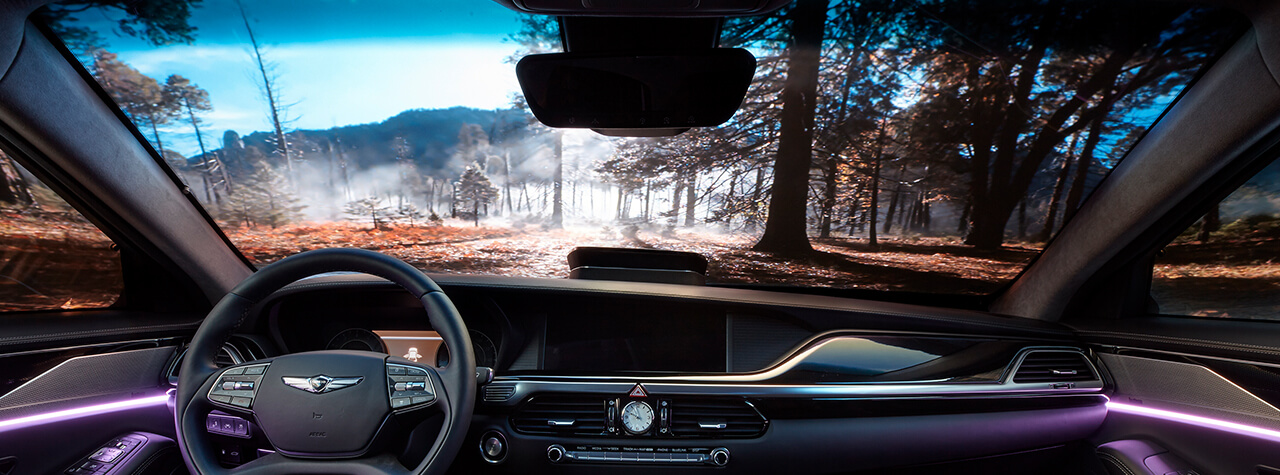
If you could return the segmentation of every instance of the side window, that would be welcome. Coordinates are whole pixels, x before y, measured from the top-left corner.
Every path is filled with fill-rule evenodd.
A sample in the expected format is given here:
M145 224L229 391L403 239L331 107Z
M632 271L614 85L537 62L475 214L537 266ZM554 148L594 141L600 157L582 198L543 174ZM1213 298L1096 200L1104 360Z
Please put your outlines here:
M1280 161L1275 161L1222 201L1198 222L1187 229L1165 248L1161 256L1157 257L1153 273L1152 294L1162 314L1247 319L1280 320Z
M111 240L78 212L11 158L0 151L0 312L107 307L114 303L124 289L120 260Z

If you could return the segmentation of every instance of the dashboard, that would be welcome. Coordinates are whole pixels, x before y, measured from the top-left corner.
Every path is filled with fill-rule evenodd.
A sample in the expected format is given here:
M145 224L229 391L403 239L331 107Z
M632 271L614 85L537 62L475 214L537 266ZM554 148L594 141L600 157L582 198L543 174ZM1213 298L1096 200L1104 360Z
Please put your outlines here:
M855 459L863 470L991 456L1066 446L1096 430L1105 415L1105 375L1069 331L1055 325L972 312L783 293L680 285L449 276L434 276L466 320L478 364L495 370L492 382L481 387L468 447L455 463L458 470L519 474L532 468L561 473L644 472L655 465L714 468L746 473L803 468L807 473L844 472ZM419 302L387 282L357 275L317 277L285 288L263 304L247 326L269 336L264 353L285 353L326 349L362 349L447 366L449 350L432 330ZM799 453L812 455L796 466L785 463ZM957 442L956 427L968 434Z

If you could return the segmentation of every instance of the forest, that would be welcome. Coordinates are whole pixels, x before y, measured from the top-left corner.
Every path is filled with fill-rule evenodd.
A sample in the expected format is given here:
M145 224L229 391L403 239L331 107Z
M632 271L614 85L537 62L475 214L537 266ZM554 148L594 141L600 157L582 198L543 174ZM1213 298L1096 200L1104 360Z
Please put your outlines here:
M87 7L117 12L119 32L159 45L197 43L200 36L187 20L201 2L78 0L50 5L39 13L247 256L261 264L307 249L339 245L383 250L429 270L536 276L567 276L564 257L575 245L610 245L692 250L710 257L712 281L980 294L995 291L1019 272L1074 214L1090 193L1202 68L1238 36L1246 24L1233 13L1185 5L1065 0L979 1L801 0L769 16L731 19L724 24L719 46L748 48L758 59L757 74L738 113L726 124L663 138L610 138L579 130L554 130L536 123L519 97L506 109L409 110L378 123L309 130L291 128L281 90L292 80L254 34L252 3L239 8L262 108L273 128L263 131L208 131L203 118L216 108L217 99L180 74L150 78L110 51L102 37L74 21ZM508 37L513 57L560 50L558 24L548 17L527 17ZM165 138L176 129L196 137L198 153L180 153ZM1203 221L1202 243L1223 225L1216 219ZM0 202L13 203L13 187L0 182Z

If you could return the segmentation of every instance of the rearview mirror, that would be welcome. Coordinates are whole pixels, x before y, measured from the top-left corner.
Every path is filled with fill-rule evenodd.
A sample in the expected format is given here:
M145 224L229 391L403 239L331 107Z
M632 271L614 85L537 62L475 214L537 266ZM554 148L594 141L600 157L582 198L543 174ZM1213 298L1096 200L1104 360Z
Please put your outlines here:
M525 56L516 66L517 75L529 107L538 120L548 126L558 128L590 128L609 135L661 135L660 131L671 131L670 135L695 127L717 126L729 120L740 106L753 77L756 65L755 56L743 49L716 48L675 54L587 54L565 53Z

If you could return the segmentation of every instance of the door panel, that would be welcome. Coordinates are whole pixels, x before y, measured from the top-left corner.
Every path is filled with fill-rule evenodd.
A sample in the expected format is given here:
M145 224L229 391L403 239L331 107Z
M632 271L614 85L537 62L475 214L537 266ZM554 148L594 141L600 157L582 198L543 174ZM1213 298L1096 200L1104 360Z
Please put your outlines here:
M1280 367L1270 363L1126 346L1098 345L1095 350L1113 388L1104 425L1090 441L1102 447L1103 459L1118 465L1126 458L1115 447L1139 446L1156 448L1128 459L1127 469L1140 474L1188 473L1183 470L1168 470L1164 463L1184 460L1186 469L1201 474L1256 474L1259 466L1280 466L1280 410L1274 404L1280 384ZM1238 322L1220 321L1219 325L1227 328ZM1161 346L1159 337L1152 337L1153 346ZM1211 348L1225 345L1206 345Z
M63 348L55 338L50 340L51 349L16 352L0 356L1 377L0 396L0 459L13 456L15 463L12 474L58 473L116 436L133 431L149 432L172 438L174 433L173 417L167 403L169 386L167 373L182 339L176 338L130 340L113 343Z

